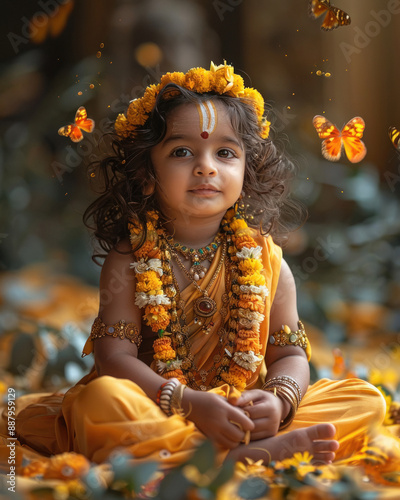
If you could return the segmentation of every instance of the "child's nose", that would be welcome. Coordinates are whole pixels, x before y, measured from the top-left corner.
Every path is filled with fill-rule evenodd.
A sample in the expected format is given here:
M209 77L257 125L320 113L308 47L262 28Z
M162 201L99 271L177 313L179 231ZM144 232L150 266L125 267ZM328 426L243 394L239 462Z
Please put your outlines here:
M215 176L217 173L217 169L210 158L200 158L199 159L194 169L194 174L197 176Z

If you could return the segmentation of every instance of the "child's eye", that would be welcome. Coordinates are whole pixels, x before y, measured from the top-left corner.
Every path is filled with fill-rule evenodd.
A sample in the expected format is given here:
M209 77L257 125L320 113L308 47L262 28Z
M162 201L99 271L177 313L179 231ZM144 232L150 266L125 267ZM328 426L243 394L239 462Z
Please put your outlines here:
M236 157L235 153L232 151L228 149L222 149L218 151L218 155L223 158L231 158Z
M191 153L187 148L178 148L172 152L172 156L179 157L186 157L192 154Z

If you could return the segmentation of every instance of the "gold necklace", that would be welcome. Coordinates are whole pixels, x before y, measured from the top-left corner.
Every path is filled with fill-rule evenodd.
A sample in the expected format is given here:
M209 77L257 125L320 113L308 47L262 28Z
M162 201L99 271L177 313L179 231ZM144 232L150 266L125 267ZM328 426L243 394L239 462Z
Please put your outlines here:
M215 255L216 250L219 248L222 240L222 234L218 232L214 239L210 244L198 249L191 248L178 242L175 242L172 236L167 234L165 236L170 248L176 252L180 253L186 260L190 259L192 264L189 271L193 279L197 281L203 278L207 272L207 268L199 263L206 260L212 261Z
M216 386L216 381L221 373L229 363L229 358L222 356L222 351L226 351L226 347L227 343L233 346L233 342L228 340L228 333L224 326L225 319L228 312L229 295L226 292L230 282L230 278L228 268L225 275L225 292L222 297L222 306L220 310L221 321L221 325L218 332L219 339L218 344L218 351L213 357L214 362L209 370L199 369L195 363L194 356L191 351L191 344L189 340L188 333L185 310L185 302L181 297L179 286L172 268L171 273L176 292L178 306L181 311L179 321L180 326L178 332L175 336L178 351L183 348L185 353L185 358L182 363L182 368L188 376L187 383L192 389L204 391L209 390ZM216 372L215 385L211 384L207 386L207 379L212 372ZM194 374L198 374L201 380L199 383Z
M187 270L175 251L171 246L169 246L171 254L185 275L202 295L202 296L195 301L194 306L194 312L198 315L204 317L210 317L214 315L217 309L217 305L215 301L208 296L208 292L218 275L222 267L226 253L226 243L224 239L222 246L221 257L216 269L210 281L204 290L200 287L189 271Z

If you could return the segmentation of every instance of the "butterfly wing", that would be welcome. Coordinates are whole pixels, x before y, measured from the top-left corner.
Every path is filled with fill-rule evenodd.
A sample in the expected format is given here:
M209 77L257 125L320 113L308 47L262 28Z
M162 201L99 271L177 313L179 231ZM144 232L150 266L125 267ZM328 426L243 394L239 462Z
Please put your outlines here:
M395 127L390 127L388 133L389 133L389 137L391 141L395 148L400 150L400 130L399 130Z
M79 142L83 139L83 135L81 131L77 125L73 124L71 125L67 125L63 127L62 127L58 130L58 134L62 136L68 137L74 142Z
M341 133L343 145L347 156L350 162L357 163L363 160L367 152L367 149L364 143L361 139L365 128L365 124L364 120L360 117L355 117L348 122L343 128Z
M342 146L342 141L340 132L335 125L323 116L318 115L313 118L313 124L320 138L323 139L321 147L322 154L327 160L332 161L337 161L340 159Z
M75 123L78 127L86 132L91 133L93 130L95 124L94 120L87 118L87 113L86 109L82 106L78 108L78 109L75 116Z
M309 15L315 19L322 15L328 11L330 6L330 1L328 0L310 0L309 5Z
M309 15L315 19L319 17L325 13L325 16L321 26L321 29L328 31L336 28L340 26L348 25L351 21L350 17L347 13L340 9L331 5L329 0L310 0L309 7Z

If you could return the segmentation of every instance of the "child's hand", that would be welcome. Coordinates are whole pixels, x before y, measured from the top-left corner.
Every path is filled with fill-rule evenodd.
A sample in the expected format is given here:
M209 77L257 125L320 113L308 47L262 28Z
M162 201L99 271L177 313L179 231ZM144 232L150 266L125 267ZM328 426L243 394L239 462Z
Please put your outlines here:
M282 401L279 397L275 396L272 392L256 389L254 390L244 391L241 395L239 399L229 401L233 405L242 408L250 417L254 424L254 428L251 433L251 441L262 439L276 435L278 431L280 423L282 419L290 409L287 403Z
M190 414L186 417L195 423L198 429L206 436L215 443L225 448L231 449L235 448L244 440L246 431L252 431L256 426L249 417L245 415L243 410L230 404L226 399L219 395L211 393L191 390L186 390L184 394L183 403L185 409L191 408Z

